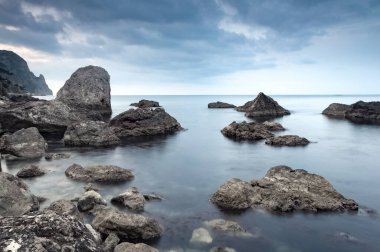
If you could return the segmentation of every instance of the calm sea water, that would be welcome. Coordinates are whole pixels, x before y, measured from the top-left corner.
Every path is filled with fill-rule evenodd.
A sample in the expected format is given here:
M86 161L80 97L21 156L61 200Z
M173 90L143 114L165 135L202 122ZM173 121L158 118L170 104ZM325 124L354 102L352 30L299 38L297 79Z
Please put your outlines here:
M147 202L144 214L157 218L165 229L162 239L151 244L163 251L174 248L193 249L200 251L206 251L215 246L226 246L234 248L238 251L306 251L380 251L380 217L376 214L367 214L361 211L357 214L306 214L274 215L264 211L248 210L240 214L224 213L208 201L211 196L225 180L235 177L248 180L262 178L268 169L277 165L287 165L294 168L300 168L323 176L332 183L335 188L345 196L356 200L362 206L380 212L380 126L354 124L344 120L331 119L321 115L321 111L334 101L349 104L359 100L369 101L380 100L380 96L273 96L282 106L290 110L292 114L275 120L283 125L287 130L280 134L296 134L305 137L314 142L306 147L294 148L285 147L277 148L265 145L263 141L257 143L235 142L224 137L219 131L233 121L250 121L243 114L231 109L207 109L207 103L214 101L222 101L240 105L254 98L253 96L112 96L113 111L115 115L130 108L129 104L143 98L156 100L188 130L174 135L129 143L115 148L95 149L68 149L57 143L49 145L49 151L70 153L72 158L49 162L42 159L33 161L2 161L4 170L14 174L27 164L34 163L52 171L43 177L26 180L35 194L49 198L44 205L61 198L71 199L82 194L85 183L75 182L65 177L64 170L74 162L82 165L111 164L135 170L135 180L124 184L112 185L99 185L101 194L108 200L132 186L136 186L143 192L154 192L163 196L165 200L158 202ZM204 226L201 222L216 218L223 218L236 221L257 236L249 238L230 237L219 233L211 233L214 239L212 244L202 246L189 243L193 229ZM338 237L339 232L344 232L356 237L357 241L348 241Z

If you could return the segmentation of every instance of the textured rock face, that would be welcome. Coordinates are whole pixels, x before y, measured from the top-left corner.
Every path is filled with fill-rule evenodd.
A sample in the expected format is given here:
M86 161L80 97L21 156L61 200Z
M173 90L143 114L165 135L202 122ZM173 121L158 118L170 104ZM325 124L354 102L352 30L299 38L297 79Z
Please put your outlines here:
M270 124L250 122L250 124L244 121L240 123L233 122L228 126L222 129L222 134L227 137L236 140L245 140L256 141L273 137L275 135L270 131L275 131L279 129L283 129L283 127L279 124L274 125L270 123Z
M358 204L351 199L347 199L337 192L329 182L322 177L299 169L295 170L285 166L278 166L270 169L263 179L254 181L250 183L235 179L230 180L223 184L216 193L212 196L211 201L222 208L231 209L245 209L250 207L266 209L270 211L281 212L304 211L315 212L331 211L329 212L358 211Z
M40 134L37 128L31 127L32 128L22 129L10 135L5 135L0 138L0 152L4 154L10 154L18 157L31 158L43 157L47 148L47 144L44 138Z
M345 115L346 119L347 119L355 123L369 123L380 124L380 102L366 102L360 101L351 105L349 109L346 111Z
M0 80L7 80L8 88L7 86L8 91L16 93L24 93L28 92L34 95L52 95L52 92L47 85L43 76L36 77L29 69L27 62L18 55L12 51L0 50Z
M156 107L160 107L159 102L148 100L142 99L144 100L141 100L137 103L132 103L131 106L134 106L140 108L145 108Z
M120 167L111 165L102 165L85 167L85 168L77 164L72 164L65 172L66 176L67 176L74 180L89 182L122 182L126 181L131 180L134 176L130 170L124 169Z
M131 187L127 189L127 191L111 199L111 202L114 203L122 205L129 208L130 209L136 211L144 211L145 199L144 195L140 193L136 187Z
M45 159L51 161L49 160L54 160L65 159L70 158L70 154L62 153L46 153L45 155Z
M337 103L333 103L329 105L322 113L323 114L336 117L340 117L344 118L345 116L346 111L348 110L350 106L348 105Z
M284 136L279 136L270 138L265 141L265 144L276 146L304 146L309 144L310 142L309 140L303 137L300 137L296 135L282 135Z
M156 249L143 243L134 244L132 243L124 242L116 246L114 252L158 252L160 251Z
M281 116L288 115L291 113L290 112L282 107L274 100L271 97L267 96L263 93L259 93L257 97L252 101L247 102L245 105L236 108L236 110L242 112L246 112L245 116L250 117L276 117Z
M131 109L118 115L111 120L110 125L114 130L115 134L120 138L130 137L137 136L147 136L163 134L168 134L173 133L182 129L181 125L177 122L175 118L166 113L164 109L160 108L152 109L144 108L146 109L137 108L139 109Z
M104 252L114 252L115 247L119 244L120 240L120 238L114 233L112 233L108 235L102 246Z
M92 190L88 190L90 191L87 191L79 198L78 203L78 209L83 212L86 211L93 209L95 206L96 205L107 205L107 203L106 202L98 192Z
M35 211L39 209L39 203L37 199L29 190L28 186L20 179L8 173L0 172L0 216L18 216L26 213L31 211Z
M70 201L66 200L59 200L51 203L49 207L46 209L53 211L59 215L67 215L72 216L78 220L82 222L83 222L83 217L76 206L75 205L75 204Z
M90 252L100 252L101 250L91 233L87 229L84 224L72 217L67 215L59 215L53 211L47 210L42 210L44 211L29 214L18 217L6 217L0 218L0 249L7 252L11 244L19 248L16 250L9 250L12 251L48 251L57 252L61 251Z
M18 172L16 176L20 178L27 178L32 177L41 176L46 174L46 171L35 165L30 165L22 169Z
M63 87L58 91L56 100L74 108L82 114L86 114L89 119L105 121L109 119L112 113L110 99L110 77L107 71L101 67L93 66L89 66L80 68L72 74Z
M235 105L223 102L218 101L216 102L210 103L208 104L208 108L233 108L237 107Z
M109 128L107 123L100 121L87 121L85 122L80 122L70 125L67 129L64 135L64 141L65 145L74 146L91 146L95 147L106 146L111 146L120 144L120 140L115 134L111 128Z

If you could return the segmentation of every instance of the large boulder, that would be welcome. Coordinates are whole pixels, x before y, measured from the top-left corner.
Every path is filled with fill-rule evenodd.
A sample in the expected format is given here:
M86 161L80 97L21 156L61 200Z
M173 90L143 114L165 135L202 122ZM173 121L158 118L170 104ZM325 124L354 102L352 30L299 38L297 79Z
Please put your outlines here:
M137 103L131 103L130 106L134 106L140 108L145 108L156 107L160 107L159 102L148 100L142 99L144 100L141 100Z
M134 176L131 170L124 169L120 167L112 165L99 165L95 166L83 167L77 164L72 164L65 172L66 176L74 180L89 182L110 182L108 183L117 182L122 182L130 180L134 178Z
M47 144L44 138L43 138L36 127L30 127L32 128L22 129L12 134L8 134L4 135L0 138L0 152L4 154L10 154L18 157L29 158L36 158L44 156L45 152L47 148Z
M117 204L124 206L132 210L137 211L144 211L145 199L144 195L140 193L136 187L130 187L123 193L111 199L111 202Z
M0 249L3 251L50 251L55 252L64 251L87 252L101 252L100 246L90 232L83 223L68 215L60 215L53 211L49 210L43 210L43 211L32 213L18 217L6 217L0 218Z
M237 107L235 105L223 102L217 101L218 102L213 102L208 104L208 108L233 108Z
M296 135L281 135L283 136L279 136L268 138L265 142L265 144L269 145L278 146L305 146L309 144L311 142L307 139Z
M160 251L150 246L143 243L139 243L135 244L133 243L123 242L116 246L114 252L158 252Z
M57 94L56 100L61 102L73 108L83 114L86 114L89 119L96 120L100 120L104 121L109 119L112 113L111 107L110 84L110 76L106 70L97 66L87 66L77 69L71 76Z
M28 165L20 170L16 175L17 177L22 178L27 178L41 176L46 174L46 170L43 169L38 166L34 165Z
M221 132L225 137L231 138L235 140L243 140L256 141L273 137L275 135L270 131L276 131L282 128L280 124L262 123L250 122L248 123L244 121L240 123L234 122L222 129Z
M114 130L115 134L120 138L130 137L145 136L149 136L163 134L168 134L173 133L182 129L181 125L177 121L176 119L171 116L162 108L151 109L149 108L139 108L135 109L131 109L116 116L110 121L110 125Z
M260 92L256 98L252 101L250 101L246 103L242 106L236 108L236 110L242 112L247 112L244 114L248 117L276 117L281 116L288 115L291 113L290 112L279 105L275 100L261 92Z
M39 210L39 204L38 200L30 191L27 185L20 179L8 173L0 172L0 216L18 216L29 212Z
M235 179L228 181L220 187L218 191L212 196L211 201L215 204L222 208L230 209L262 208L270 211L279 212L308 211L306 212L323 212L327 211L331 212L354 211L358 211L358 205L354 200L348 199L338 193L328 181L321 176L309 173L301 169L294 170L286 166L278 166L270 169L262 180L255 180L250 183Z
M120 139L118 138L110 127L108 127L108 124L102 121L86 121L84 122L80 122L70 125L67 129L64 135L64 141L65 145L72 146L90 146L94 147L107 146L112 146L120 144Z
M332 103L324 110L323 110L322 114L335 117L340 117L344 118L345 116L346 111L350 108L350 105L343 104L337 103Z
M369 123L380 124L380 102L366 102L360 101L351 105L350 108L346 111L345 115L346 119L347 119L355 123Z

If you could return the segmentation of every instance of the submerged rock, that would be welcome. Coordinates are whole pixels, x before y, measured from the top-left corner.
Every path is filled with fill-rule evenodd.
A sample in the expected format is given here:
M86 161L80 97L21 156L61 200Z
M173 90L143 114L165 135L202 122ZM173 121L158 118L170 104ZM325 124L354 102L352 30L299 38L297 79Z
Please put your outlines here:
M213 102L208 104L208 108L233 108L237 107L235 105L223 102L217 101L218 102Z
M208 221L204 222L206 226L208 226L217 231L225 232L232 235L236 236L245 237L251 237L254 235L250 233L249 233L236 222L222 219L215 219Z
M256 98L252 101L247 102L247 103L242 106L236 108L236 110L242 112L247 112L244 114L248 117L276 117L281 116L288 115L291 113L290 112L282 107L274 100L270 97L265 95L264 93L260 92Z
M46 153L45 155L45 159L49 161L52 160L66 159L71 157L71 155L70 154L62 153Z
M236 252L236 250L232 248L226 247L214 247L209 251L212 252Z
M77 164L72 164L65 172L66 176L67 176L74 180L89 182L122 182L126 181L131 180L134 176L131 170L124 169L120 167L111 165L99 165L95 166L83 167Z
M283 135L281 136L271 137L265 141L265 144L269 145L278 146L304 146L309 144L310 142L309 140L303 137L300 137L296 135Z
M79 198L77 205L79 210L83 212L86 211L88 211L94 208L96 204L97 205L107 205L107 203L106 202L98 192L91 190L87 191Z
M144 100L140 100L138 103L134 103L130 104L130 106L134 106L140 108L145 108L156 107L160 107L159 102L148 100L142 99Z
M5 154L9 154L13 155L17 157L30 158L36 158L44 156L47 148L47 144L44 138L43 138L36 127L31 127L26 129L22 129L12 134L8 135L3 135L0 139L0 153Z
M207 230L208 229L203 228L199 228L194 230L193 231L192 236L190 240L191 243L205 243L207 244L212 243L213 240L211 236Z
M72 216L78 220L82 222L83 222L83 217L81 213L79 211L75 204L68 200L58 200L53 202L52 202L48 208L47 206L47 209L53 211L59 215L67 215Z
M137 109L131 109L116 116L110 121L110 125L114 130L115 134L120 138L143 136L148 136L164 134L170 134L183 129L177 120L171 116L162 108L151 109L149 108L139 108Z
M245 209L250 207L259 208L263 208L271 211L284 212L300 211L319 212L328 211L332 212L353 211L358 211L358 205L355 201L346 198L337 192L329 182L322 177L314 174L309 173L304 170L298 169L294 170L286 166L277 166L270 169L264 178L260 180L252 181L251 184L237 179L233 179L228 181L220 187L218 191L212 196L211 201L215 204L222 208L229 209Z
M136 187L131 187L127 189L127 191L111 199L112 204L113 203L120 204L132 210L137 211L142 211L144 210L145 200L144 195L140 193Z
M46 171L35 165L30 165L20 170L16 175L17 177L22 178L28 178L32 177L41 176L46 174Z
M324 110L323 110L322 114L336 117L340 117L344 118L345 116L346 111L349 109L350 105L343 104L337 103L332 103Z
M275 128L271 125L269 126L265 124L252 122L248 123L244 121L240 123L234 122L233 122L228 126L222 129L222 134L227 137L236 140L245 140L256 141L269 138L274 136L274 135L271 131ZM276 127L282 127L280 124Z
M114 252L158 252L160 251L156 249L143 243L138 243L136 244L125 242L122 243L116 246Z

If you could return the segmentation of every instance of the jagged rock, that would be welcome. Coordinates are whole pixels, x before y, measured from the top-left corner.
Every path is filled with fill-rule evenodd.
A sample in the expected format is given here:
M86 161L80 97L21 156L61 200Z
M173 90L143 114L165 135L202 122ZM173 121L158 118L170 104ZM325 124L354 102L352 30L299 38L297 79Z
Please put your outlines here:
M208 104L208 108L233 108L237 107L235 105L223 102L217 101L218 102L213 102Z
M131 109L116 116L110 122L110 126L113 127L115 134L120 138L130 137L137 136L147 136L163 134L169 134L173 133L182 129L181 125L171 116L162 108L151 109L149 108L139 108L135 109Z
M31 127L26 129L22 129L12 134L4 135L0 138L0 152L3 154L10 154L18 157L29 158L36 158L44 156L47 148L47 144L44 138L43 138L36 127Z
M111 165L99 165L95 166L83 167L77 164L72 164L65 172L66 176L67 176L74 180L90 182L122 182L126 181L131 180L134 176L130 170L124 169L120 167Z
M144 196L140 193L136 187L130 187L123 193L111 199L111 202L114 203L122 205L132 210L137 211L142 211L144 210L145 200Z
M102 242L102 239L100 233L97 232L91 225L92 224L85 224L86 227L90 232L94 238L95 240L98 244Z
M380 124L380 102L366 102L360 101L351 105L349 109L347 110L345 114L345 118L355 123L359 123Z
M209 251L212 252L236 252L236 250L232 248L226 247L214 247Z
M134 106L140 108L145 108L156 107L160 107L159 102L148 100L142 99L144 100L140 100L138 103L134 103L130 104L130 106Z
M92 222L92 226L98 231L102 234L106 236L113 232L115 232L122 241L133 240L148 240L155 239L160 237L162 233L162 229L157 221L149 217L137 214L132 214L124 212L117 211L117 210L104 207L98 207L93 213L96 215Z
M18 216L26 213L31 211L35 211L39 209L39 203L37 199L30 191L27 185L20 179L8 173L0 172L0 216Z
M51 161L49 160L54 160L65 159L70 158L71 155L70 154L62 153L46 153L45 155L45 159Z
M65 214L73 217L82 222L83 222L83 217L81 213L79 211L75 204L70 201L66 200L59 200L52 202L49 207L46 208L52 211L53 211L59 215L61 215Z
M116 246L114 252L158 252L160 251L156 249L143 243L138 243L136 244L125 242L122 243Z
M46 174L46 171L35 165L30 165L20 170L16 175L17 177L22 178L27 178L32 177L41 176Z
M91 190L87 191L79 198L77 205L79 210L83 212L86 211L88 211L94 208L95 205L107 205L107 203L106 202L98 192Z
M111 105L110 86L110 76L106 70L97 66L87 66L77 69L66 82L64 86L58 91L56 100L61 102L73 108L80 113L85 114L90 120L96 120L107 121L110 117L112 113Z
M221 131L223 135L229 138L231 138L235 140L243 140L256 141L269 138L274 136L274 134L270 131L272 130L276 130L280 125L275 128L271 125L269 126L265 124L261 123L250 122L248 123L244 121L240 123L234 122L233 122L228 126L222 129Z
M156 200L160 200L164 199L160 196L154 193L150 193L148 194L143 194L144 197L146 201Z
M256 98L252 101L247 102L245 105L236 108L236 110L242 112L247 112L244 114L248 117L276 117L281 116L288 115L291 113L290 112L282 107L274 100L270 97L265 95L264 93L260 92Z
M70 125L67 129L64 135L64 141L65 145L74 146L91 146L95 147L106 146L110 146L117 145L121 143L120 139L116 136L112 129L109 127L107 123L100 121L88 121L84 122L80 122Z
M322 177L314 174L309 173L304 170L298 169L294 170L286 166L277 166L270 169L262 180L255 180L250 183L235 179L230 180L223 184L216 193L212 196L211 201L215 204L222 208L229 209L245 209L250 207L259 208L263 208L272 211L286 212L299 211L319 212L328 211L332 212L353 211L358 211L358 205L355 201L346 198L337 192L329 182Z
M264 126L265 126L265 128L271 131L282 131L286 129L279 123L267 121L266 121L261 124Z
M251 237L254 235L250 233L249 233L236 222L222 219L215 219L213 220L204 222L206 226L208 226L217 231L225 232L232 235L236 236L245 237Z
M117 246L120 241L120 238L114 233L110 233L107 237L102 246L104 252L114 252L115 247Z
M349 109L350 105L348 105L337 103L331 103L322 113L322 114L335 117L340 117L344 118L345 116L346 111Z
M198 228L194 230L193 231L192 236L190 242L193 243L205 243L207 244L212 243L213 240L211 236L207 230L208 229L202 228Z
M59 215L53 211L49 210L43 210L43 211L32 213L17 217L6 217L0 218L0 250L5 251L68 251L99 252L102 251L92 235L83 223L72 217L67 215ZM9 250L12 245L15 250Z
M304 146L309 144L310 142L309 140L303 137L300 137L296 135L283 135L281 136L271 137L265 141L265 144L269 145L278 146Z

